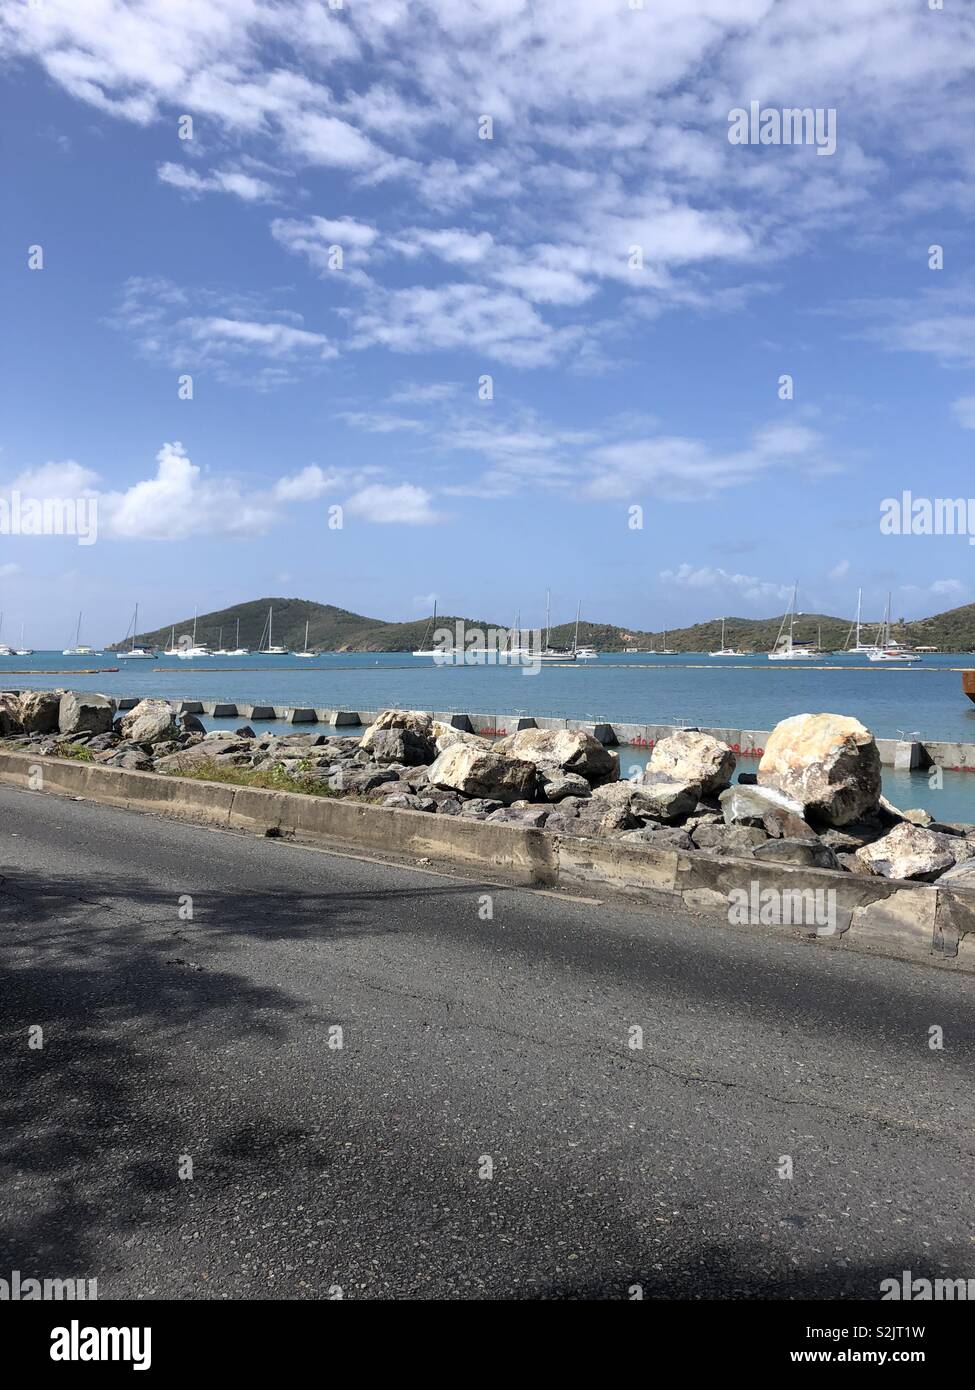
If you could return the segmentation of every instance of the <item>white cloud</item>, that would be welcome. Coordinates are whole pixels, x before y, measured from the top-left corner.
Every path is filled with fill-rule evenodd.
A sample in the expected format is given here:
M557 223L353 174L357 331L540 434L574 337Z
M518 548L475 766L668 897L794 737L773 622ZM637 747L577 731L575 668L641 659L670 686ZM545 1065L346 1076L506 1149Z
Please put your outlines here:
M161 181L184 191L198 195L208 192L221 192L233 194L246 202L266 201L274 196L275 190L269 183L250 174L233 170L215 170L204 176L188 166L167 162L157 167L157 175Z
M309 465L293 476L281 478L274 487L274 498L283 501L296 501L313 500L333 491L340 481L339 474L327 474L317 465Z
M964 428L975 429L975 396L965 396L955 400L952 405L952 409L958 421Z
M433 524L447 519L432 508L430 493L421 487L409 484L396 485L372 484L363 488L348 498L344 505L346 512L375 523L416 525Z
M14 576L21 572L21 567L17 564L13 562L7 562L0 565L0 579L6 579Z
M957 579L942 579L933 582L930 586L930 593L945 596L959 596L967 592L967 586Z
M835 565L828 573L828 577L834 581L838 581L846 578L850 571L851 567L849 560L842 560Z
M793 593L791 586L763 580L755 576L729 572L723 569L704 566L696 567L684 562L676 570L668 569L660 572L660 581L680 587L695 589L718 589L726 593L735 593L749 601L757 601L769 598L786 599Z
M277 515L268 500L257 493L249 492L232 478L208 476L190 460L179 442L164 444L157 455L157 470L154 477L138 482L124 491L102 494L99 500L99 525L117 538L145 540L179 540L206 535L242 536L263 532L271 526Z

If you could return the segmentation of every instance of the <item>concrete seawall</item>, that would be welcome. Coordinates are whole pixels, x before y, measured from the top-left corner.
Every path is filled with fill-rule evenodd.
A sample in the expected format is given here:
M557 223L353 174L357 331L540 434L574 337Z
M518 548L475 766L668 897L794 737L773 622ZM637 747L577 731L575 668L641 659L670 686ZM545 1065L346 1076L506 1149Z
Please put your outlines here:
M798 894L833 893L835 926L816 940L833 948L866 951L975 972L975 891L712 855L706 852L660 850L616 841L555 836L536 829L489 824L326 797L318 797L116 769L68 759L40 758L24 753L0 752L0 782L40 793L52 793L245 833L286 835L313 845L370 851L460 868L504 883L549 888L596 889L654 903L677 903L728 921L733 895L773 892L781 899ZM815 935L815 928L771 925L770 930Z

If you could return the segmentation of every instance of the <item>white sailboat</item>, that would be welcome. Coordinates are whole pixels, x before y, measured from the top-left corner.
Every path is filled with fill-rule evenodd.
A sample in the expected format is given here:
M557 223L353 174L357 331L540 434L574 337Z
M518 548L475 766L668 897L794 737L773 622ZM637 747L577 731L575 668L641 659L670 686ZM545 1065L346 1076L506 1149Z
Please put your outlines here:
M16 651L16 655L21 656L29 656L34 654L34 650L26 648L24 637L25 625L22 621L21 630L21 645Z
M208 645L197 643L197 632L198 612L195 608L194 615L191 646L178 651L178 655L185 659L190 659L200 657L207 657L212 654Z
M157 654L147 648L135 646L135 639L138 623L138 603L136 603L131 628L131 637L129 649L121 649L116 653L116 657L127 659L157 659Z
M737 657L746 655L745 652L725 646L725 618L721 619L721 640L720 649L709 652L709 657Z
M291 655L289 649L283 646L273 644L273 607L269 606L268 618L266 623L267 641L267 646L260 649L260 654L265 655Z
M236 628L235 647L228 654L234 656L246 656L251 655L250 649L242 647L241 648L239 638L240 620L238 616L236 623Z
M80 643L80 632L83 613L79 612L76 634L75 646L62 650L62 655L96 656L102 654L94 651L91 647Z
M819 654L809 643L796 643L794 639L794 630L798 589L797 583L795 583L790 608L784 616L772 651L768 653L768 660L789 661L813 659ZM785 628L788 621L788 633L785 635Z
M545 644L542 652L538 654L538 659L543 662L568 662L576 660L576 652L552 648L550 638L550 590L546 590L546 629Z
M920 655L892 639L890 621L891 595L889 591L882 622L878 630L876 646L868 652L868 658L871 662L880 663L914 664L922 661Z
M847 635L846 644L842 652L833 653L839 655L848 654L867 655L875 648L870 644L861 641L861 622L862 588L858 588L858 596L856 616ZM855 640L851 646L850 639L855 636Z
M427 646L431 631L435 630L437 618L437 602L435 599L432 618L428 624L421 642L420 648L412 652L413 657L433 657L439 654L434 648ZM307 645L307 635L306 637L306 647Z
M313 658L318 654L308 649L309 622L306 619L306 624L303 650L293 654L301 658Z
M581 648L578 644L578 632L581 615L581 601L580 601L577 612L573 649L576 659L580 661L585 661L597 659L599 655L598 649L591 645L583 645Z

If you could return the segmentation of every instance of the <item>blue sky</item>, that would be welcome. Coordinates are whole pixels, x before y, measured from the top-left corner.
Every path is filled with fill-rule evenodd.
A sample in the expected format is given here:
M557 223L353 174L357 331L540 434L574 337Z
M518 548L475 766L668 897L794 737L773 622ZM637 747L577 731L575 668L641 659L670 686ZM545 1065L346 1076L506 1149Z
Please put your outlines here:
M89 641L118 638L137 599L145 627L268 593L315 598L378 617L412 619L430 609L539 622L547 586L556 610L658 630L718 615L780 612L795 577L804 608L849 614L861 584L871 616L893 588L895 613L913 617L975 600L966 538L880 535L880 501L906 487L923 496L975 496L975 272L973 268L975 7L948 0L940 11L916 0L645 0L574 1L534 6L518 0L343 0L216 0L0 0L0 51L5 83L3 289L6 317L0 494L98 497L98 543L51 536L0 536L0 600L10 638L24 621L32 646L63 646L82 607ZM835 108L837 147L730 144L728 112L755 99L765 107ZM779 376L794 376L794 400L779 399ZM930 245L944 246L944 269L929 268ZM28 270L28 247L40 245L44 269ZM493 378L493 400L478 399L483 375ZM643 530L630 529L630 507L643 507Z

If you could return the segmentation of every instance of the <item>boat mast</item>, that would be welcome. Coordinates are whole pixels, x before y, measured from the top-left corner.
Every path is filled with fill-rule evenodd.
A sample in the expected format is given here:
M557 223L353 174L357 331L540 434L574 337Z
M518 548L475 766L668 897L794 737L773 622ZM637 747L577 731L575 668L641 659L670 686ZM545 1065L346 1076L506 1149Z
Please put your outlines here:
M136 603L134 612L133 623L133 627L130 644L130 651L135 649L135 638L137 629L138 617L138 603Z
M577 609L577 613L573 646L573 651L576 652L578 645L578 636L579 624L581 613L581 601L580 599Z
M239 640L239 629L240 621L239 616L236 622L236 634L235 647L239 648L240 645Z
M546 630L545 649L547 650L550 645L550 589L546 590Z

